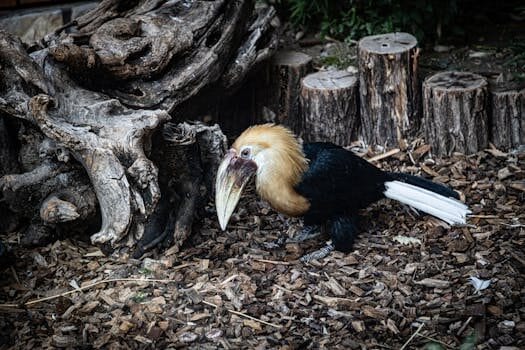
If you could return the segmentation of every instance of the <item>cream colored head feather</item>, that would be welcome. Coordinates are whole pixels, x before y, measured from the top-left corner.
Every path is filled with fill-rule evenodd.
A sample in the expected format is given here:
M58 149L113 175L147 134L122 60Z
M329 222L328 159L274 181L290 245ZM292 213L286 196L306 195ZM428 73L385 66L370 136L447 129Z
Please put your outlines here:
M244 152L257 164L256 183L257 192L273 206L276 210L292 216L300 215L308 209L309 205L308 201L297 193L294 188L300 181L308 166L308 161L305 156L301 145L293 133L284 126L272 124L263 124L250 127L237 138L232 147L241 157Z
M253 126L245 130L236 140L232 146L237 152L241 152L244 147L251 147L255 162L259 164L259 169L264 172L267 168L263 167L270 160L273 166L269 169L278 172L295 185L299 182L302 175L306 170L308 166L308 162L303 152L301 145L295 136L290 130L283 126L274 124L263 124Z

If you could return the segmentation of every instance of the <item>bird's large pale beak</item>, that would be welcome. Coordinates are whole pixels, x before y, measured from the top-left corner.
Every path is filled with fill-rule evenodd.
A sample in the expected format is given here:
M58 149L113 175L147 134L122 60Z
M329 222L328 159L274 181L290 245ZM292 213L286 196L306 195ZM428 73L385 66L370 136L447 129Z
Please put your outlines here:
M230 149L222 161L218 169L216 180L216 189L215 199L216 209L220 226L223 231L225 230L229 220L241 196L243 189L257 169L257 165L254 161L238 157L236 150Z

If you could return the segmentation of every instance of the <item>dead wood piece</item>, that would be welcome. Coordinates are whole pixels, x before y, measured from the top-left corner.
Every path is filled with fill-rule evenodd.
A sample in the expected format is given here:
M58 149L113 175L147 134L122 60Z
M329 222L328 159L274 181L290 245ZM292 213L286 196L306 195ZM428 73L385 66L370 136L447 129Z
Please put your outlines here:
M359 84L361 121L363 137L368 144L384 146L405 148L405 140L416 132L420 122L419 104L420 96L418 81L418 60L419 52L416 37L406 33L391 33L365 37L358 42L358 56L360 77Z
M140 240L158 208L167 215L156 222L172 226L178 243L189 234L194 214L202 194L211 192L212 178L225 146L225 138L218 127L191 126L194 132L191 144L172 143L185 166L174 166L179 172L170 173L173 181L162 184L174 189L160 207L161 189L158 179L162 159L157 165L149 159L151 137L169 117L175 108L208 87L204 93L237 86L254 67L270 56L277 44L275 12L272 7L259 7L254 12L254 2L250 0L185 2L157 0L132 1L104 0L94 9L46 38L45 48L28 55L19 41L5 32L0 32L0 113L23 120L20 133L31 133L33 129L38 136L30 147L23 146L21 175L2 171L2 185L6 190L8 207L17 209L34 222L33 231L46 231L48 227L57 228L83 220L93 219L96 209L90 200L84 204L73 196L62 196L63 191L71 191L89 177L100 208L101 229L90 237L93 243L119 248L133 245ZM46 138L54 143L44 160L34 155ZM45 183L44 188L31 198L30 193L40 180ZM24 211L18 198L29 199ZM80 175L79 162L83 167L88 177Z
M143 77L148 78L155 76L164 70L174 56L188 49L193 41L192 33L185 23L175 21L166 16L153 15L138 15L131 18L116 18L105 23L94 32L90 39L90 45L95 51L101 62L111 75L118 79L126 79Z
M300 100L302 119L299 135L306 141L328 141L343 145L349 145L356 136L359 123L358 114L357 91L357 77L345 71L324 71L307 75L301 82L301 89Z
M40 216L45 222L54 223L72 221L76 219L80 216L75 205L69 202L60 199L55 196L49 196L44 202L41 207L40 212Z
M178 137L173 134L174 128L164 130L165 138L170 143L166 148L166 154L170 160L176 165L176 170L172 174L173 178L172 185L179 198L178 209L175 218L175 224L173 230L172 237L174 244L181 246L184 241L188 238L191 231L196 203L198 199L200 187L203 176L203 171L200 162L199 152L195 129L188 124L181 124L178 128Z
M18 148L15 135L16 135L16 128L11 124L7 118L0 113L0 217L4 218L0 222L0 232L12 232L19 224L17 216L10 210L8 205L5 201L4 195L2 194L3 182L3 175L17 173L20 171L20 165L18 159Z
M277 26L273 21L276 15L275 9L270 6L265 7L260 7L256 8L256 19L251 23L248 36L238 50L236 56L226 69L221 78L221 84L223 88L231 91L237 87L243 81L247 74L271 56L278 46Z
M23 119L28 119L27 104L29 97L39 92L49 93L50 89L41 69L27 54L20 40L6 31L0 30L0 111L8 115Z
M44 222L56 224L56 223L67 222L76 220L79 221L91 219L96 212L97 208L96 196L91 187L78 185L78 186L66 188L52 193L42 202L40 209L40 216Z
M172 165L170 173L172 177L171 184L180 199L177 212L173 234L173 242L180 246L190 234L197 202L202 198L210 195L213 191L213 181L217 167L226 150L226 138L217 125L210 127L200 124L181 123L175 127L169 123L164 130L164 138L170 144L164 149ZM210 177L204 182L205 188L201 188L205 176Z
M423 125L428 142L431 146L433 152L438 155L450 155L453 151L469 154L485 149L488 145L489 128L487 110L487 81L482 77L473 73L463 72L441 72L427 78L423 84L423 91L424 99L423 104L424 118Z
M30 111L42 130L47 136L59 141L74 152L89 173L100 205L102 217L102 229L91 237L93 243L104 243L109 242L114 246L128 231L134 211L139 215L147 216L153 210L160 195L156 178L156 167L145 157L142 147L142 138L164 120L168 119L168 115L161 111L141 111L133 112L125 109L114 99L98 104L82 106L81 102L77 105L59 105L53 109L55 104L51 98L45 95L37 95L30 100ZM85 118L102 114L109 116L120 110L122 114L104 119L103 124L99 125L96 135L86 128L74 127L71 123L75 121L71 117L66 121L60 115L78 113L79 122ZM143 192L143 196L135 196L126 175L126 170L117 155L126 156L126 161L131 163L127 172L139 187L138 193ZM89 119L96 124L97 118ZM70 82L72 90L75 84ZM82 110L75 110L79 106ZM132 163L128 159L135 159ZM145 198L148 202L144 203Z
M499 148L505 150L518 147L520 145L525 144L525 89L519 90L500 90L494 89L490 91L491 123L491 140L494 145Z
M281 51L276 53L268 68L269 72L267 76L268 82L268 87L266 88L269 93L267 106L275 115L274 119L268 121L281 123L289 127L295 132L300 131L299 97L300 95L301 79L309 73L312 69L312 58L304 53L293 51Z
M11 174L5 175L0 178L0 190L5 191L18 192L20 189L34 185L37 185L54 176L60 175L60 168L58 164L49 162L46 162L29 172L21 174Z
M414 283L428 287L435 288L446 288L450 286L450 282L449 281L436 279L430 278L426 278L420 281L415 281Z
M226 138L217 125L211 127L198 123L167 123L163 129L162 136L154 146L161 151L152 154L152 158L159 166L159 181L163 197L145 227L145 233L135 249L134 256L140 256L146 251L162 243L174 245L173 250L177 251L182 245L192 232L192 226L197 207L205 201L212 192L216 169L226 150Z
M148 0L119 6L115 0L101 2L98 7L77 20L78 25L71 28L80 32L74 36L61 31L48 41L50 46L70 45L71 39L79 38L72 43L80 47L88 36L91 47L84 50L94 50L100 62L101 75L108 74L119 82L107 82L104 90L108 95L119 98L124 104L138 108L160 107L171 112L175 106L197 94L204 86L217 82L224 86L230 87L238 84L252 67L273 53L276 42L275 26L271 25L275 12L271 7L259 11L253 16L253 2L248 0L223 1L197 1L185 3ZM79 62L65 54L59 59L68 64ZM77 73L82 66L69 68ZM79 56L90 56L86 53Z
M18 172L19 168L17 157L17 152L16 137L13 135L16 135L16 129L12 126L10 124L6 117L0 114L0 177L5 174L14 173Z

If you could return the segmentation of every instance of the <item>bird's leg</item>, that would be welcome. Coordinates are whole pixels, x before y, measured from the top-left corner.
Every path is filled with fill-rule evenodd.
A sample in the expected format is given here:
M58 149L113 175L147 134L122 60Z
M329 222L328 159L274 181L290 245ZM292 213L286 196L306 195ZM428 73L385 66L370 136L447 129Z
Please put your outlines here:
M332 244L328 243L328 244L320 249L305 255L300 258L300 262L307 263L313 260L316 260L321 259L327 256L334 250L334 246Z
M349 252L352 248L353 243L359 232L357 225L358 217L356 216L344 216L342 217L336 217L328 222L329 226L332 243L325 246L318 250L303 256L300 260L305 263L308 262L326 257L334 250L345 252Z
M359 233L358 224L358 218L355 214L354 216L347 216L337 217L329 221L330 227L330 233L332 240L332 242L336 250L347 253L351 251L353 244Z
M288 238L287 242L290 243L296 243L303 242L321 235L322 231L320 225L305 225L301 231L296 235L294 237Z
M262 243L265 248L268 249L275 249L280 248L285 245L287 238L285 235L281 235L281 236L274 240L270 242L264 242Z

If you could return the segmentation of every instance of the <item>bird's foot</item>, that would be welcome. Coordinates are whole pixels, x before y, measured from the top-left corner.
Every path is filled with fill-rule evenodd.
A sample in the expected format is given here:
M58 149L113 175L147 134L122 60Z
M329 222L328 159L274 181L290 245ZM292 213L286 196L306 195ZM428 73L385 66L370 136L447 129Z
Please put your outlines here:
M280 248L286 244L287 238L286 236L282 236L270 242L266 242L262 243L265 248L268 249L276 249Z
M321 259L327 256L334 250L334 246L330 243L320 249L305 255L300 258L300 261L304 263L308 263L313 260L316 260Z
M321 227L318 225L313 225L311 226L305 226L298 234L293 237L289 238L286 243L296 243L303 242L310 239L314 238L322 234Z

